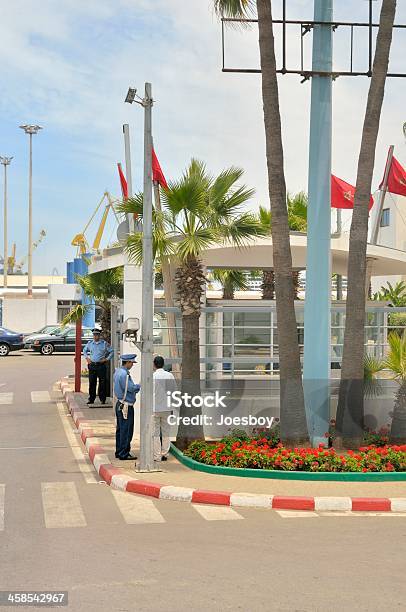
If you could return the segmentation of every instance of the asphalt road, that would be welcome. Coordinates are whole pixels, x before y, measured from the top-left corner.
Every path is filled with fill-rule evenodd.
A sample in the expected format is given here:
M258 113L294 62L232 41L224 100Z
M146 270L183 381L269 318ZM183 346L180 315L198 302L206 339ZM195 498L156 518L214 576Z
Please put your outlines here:
M16 354L0 360L0 590L66 590L69 594L69 611L211 611L240 610L251 612L276 610L295 611L401 610L405 608L406 516L330 516L284 514L269 510L194 507L190 504L152 500L126 494L115 494L93 476L81 455L81 443L52 383L73 369L72 356L43 357L31 354Z

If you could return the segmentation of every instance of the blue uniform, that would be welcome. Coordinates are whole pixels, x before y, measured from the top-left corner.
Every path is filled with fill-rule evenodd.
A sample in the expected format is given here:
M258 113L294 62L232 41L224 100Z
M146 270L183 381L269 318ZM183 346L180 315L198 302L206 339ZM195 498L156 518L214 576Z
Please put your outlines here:
M98 393L101 403L104 404L107 396L107 373L106 362L102 360L110 360L113 355L113 350L109 344L105 340L101 339L97 341L93 339L87 343L83 351L85 358L90 359L90 363L88 364L89 376L89 402L90 404L94 403L96 396L97 381L99 381Z
M136 396L140 389L140 385L134 383L132 379L128 370L123 367L119 367L116 371L114 375L114 395L121 401L123 401L131 405L135 404ZM125 399L124 397L127 376L128 378L128 382L127 393Z
M112 357L114 352L112 348L105 340L101 339L97 342L93 339L88 342L83 350L83 354L86 358L90 358L92 363L98 363L105 359L110 360Z
M127 459L130 455L134 426L134 410L133 405L136 399L136 395L140 390L140 385L134 383L128 369L121 367L116 369L114 376L114 394L117 398L115 409L116 417L116 450L115 457L121 459ZM128 404L127 418L124 418L123 411L123 406L122 401ZM127 382L127 392L124 398L126 384Z

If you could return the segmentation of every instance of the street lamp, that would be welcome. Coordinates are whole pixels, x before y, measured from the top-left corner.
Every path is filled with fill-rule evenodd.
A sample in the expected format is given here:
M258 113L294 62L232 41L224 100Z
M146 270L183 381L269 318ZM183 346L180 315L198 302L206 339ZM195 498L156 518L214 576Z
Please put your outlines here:
M0 156L0 162L4 167L4 251L3 274L3 288L7 288L8 262L8 247L7 224L7 166L10 165L11 161L13 157Z
M28 237L28 297L32 297L33 293L32 282L32 250L33 252L32 239L32 136L38 133L39 130L44 129L38 125L20 125L19 127L25 131L29 136L29 208Z
M141 342L137 344L141 351L141 378L142 408L140 412L140 452L139 471L153 471L154 467L152 443L152 414L153 392L153 318L154 298L153 291L154 285L153 262L152 233L152 108L153 102L150 82L145 84L145 91L144 98L138 97L136 88L129 88L125 101L131 104L135 102L141 105L144 109L144 174L143 197L143 251L142 274L142 311Z

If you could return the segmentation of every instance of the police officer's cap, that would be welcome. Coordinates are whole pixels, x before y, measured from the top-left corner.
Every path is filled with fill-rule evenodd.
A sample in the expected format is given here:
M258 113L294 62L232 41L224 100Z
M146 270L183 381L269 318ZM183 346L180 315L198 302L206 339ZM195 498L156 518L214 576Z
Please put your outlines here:
M121 360L123 363L126 362L133 362L135 363L137 358L135 354L126 354L121 356Z
M103 331L99 328L94 328L92 331L93 334L101 334L102 332Z

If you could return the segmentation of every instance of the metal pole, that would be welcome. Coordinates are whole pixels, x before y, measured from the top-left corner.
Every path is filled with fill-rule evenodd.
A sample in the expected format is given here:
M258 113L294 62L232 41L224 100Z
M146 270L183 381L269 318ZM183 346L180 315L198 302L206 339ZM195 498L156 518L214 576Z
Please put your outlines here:
M330 376L331 312L331 170L332 132L332 76L312 76L309 166L309 198L307 244L306 288L304 350L304 387L309 433L314 446L326 441L324 434L328 429L330 410L330 395L329 380ZM314 27L313 42L313 71L332 72L332 26L319 24ZM314 21L331 23L333 16L333 0L314 0Z
M33 295L32 263L32 241L33 243L32 234L32 138L33 134L31 132L29 135L29 198L28 233L28 297L32 297Z
M131 158L130 135L129 124L124 124L123 127L125 154L126 176L128 192L128 197L132 197L133 193L132 184L132 171ZM135 230L134 216L130 213L127 217L129 232L131 234L133 234Z
M8 206L7 197L8 193L7 184L7 166L11 163L12 157L0 157L0 161L4 167L4 252L3 259L4 257L3 276L3 288L6 288L8 285Z
M382 186L380 190L379 198L378 203L377 212L375 216L374 223L371 233L371 237L370 244L376 245L377 243L379 231L383 208L387 191L389 174L391 168L394 151L394 145L391 145L389 148Z
M150 471L154 469L152 441L152 414L153 392L153 317L154 299L153 290L154 286L153 263L152 232L152 107L153 103L150 83L145 83L145 95L142 103L145 112L144 129L144 180L143 203L143 254L142 277L142 322L141 389L140 430L140 459L138 469L142 471Z

